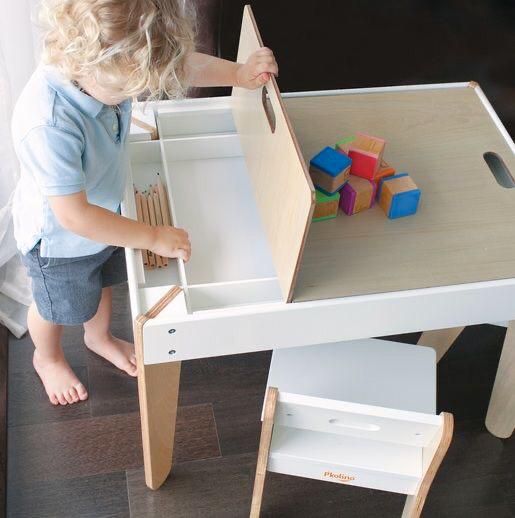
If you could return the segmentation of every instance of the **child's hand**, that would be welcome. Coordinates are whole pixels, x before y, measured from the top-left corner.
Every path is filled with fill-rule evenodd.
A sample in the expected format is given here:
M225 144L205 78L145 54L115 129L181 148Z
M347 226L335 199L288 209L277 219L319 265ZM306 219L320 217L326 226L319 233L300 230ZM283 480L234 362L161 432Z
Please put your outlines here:
M251 89L255 89L265 84L270 79L271 74L278 75L278 66L273 53L268 47L263 47L251 54L246 63L239 66L236 73L236 86Z
M175 258L182 258L185 262L189 260L191 253L191 244L187 232L182 229L168 226L151 227L155 234L153 245L150 250L156 254L164 257Z

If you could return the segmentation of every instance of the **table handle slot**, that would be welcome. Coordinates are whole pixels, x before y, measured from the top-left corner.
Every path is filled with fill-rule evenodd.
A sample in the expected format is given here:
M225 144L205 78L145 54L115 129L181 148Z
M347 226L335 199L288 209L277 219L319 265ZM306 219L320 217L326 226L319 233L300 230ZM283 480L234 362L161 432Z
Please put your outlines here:
M272 133L275 133L276 125L276 118L275 114L266 86L262 86L262 102L265 113Z
M515 181L511 173L506 164L503 160L498 153L488 151L483 154L484 159L494 177L499 185L504 188L511 188L515 187Z

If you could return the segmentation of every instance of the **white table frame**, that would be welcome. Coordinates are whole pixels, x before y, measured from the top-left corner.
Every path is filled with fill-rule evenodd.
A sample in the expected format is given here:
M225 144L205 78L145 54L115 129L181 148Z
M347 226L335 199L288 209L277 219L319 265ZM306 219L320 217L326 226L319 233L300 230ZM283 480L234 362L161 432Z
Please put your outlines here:
M510 437L515 426L515 340L513 331L515 318L515 278L492 281L287 304L271 303L186 314L176 309L172 301L181 291L171 285L154 288L151 302L157 304L145 313L141 312L134 253L128 249L127 256L132 313L134 317L139 376L139 386L146 482L150 488L157 489L169 474L171 467L181 361L198 358L357 339L420 331L450 329L441 335L441 349L446 350L463 326L491 322L506 321L510 322L486 421L488 429L498 437ZM464 87L469 82L440 85L420 85L400 87L292 93L284 96L321 95L382 91ZM514 154L515 145L478 86L474 85L478 95ZM184 101L191 106L227 105L227 97ZM126 195L132 195L132 181Z

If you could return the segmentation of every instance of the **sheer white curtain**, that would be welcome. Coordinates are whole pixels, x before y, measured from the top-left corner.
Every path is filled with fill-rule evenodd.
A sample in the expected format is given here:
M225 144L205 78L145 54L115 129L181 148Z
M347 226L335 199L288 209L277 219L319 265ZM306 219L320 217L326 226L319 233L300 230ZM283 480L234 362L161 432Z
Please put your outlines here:
M15 2L10 2L0 19L0 322L7 326L19 338L26 330L26 318L27 308L30 303L30 294L29 283L17 254L13 233L10 204L11 197L18 175L18 164L12 146L10 127L12 108L21 90L35 67L39 46L31 14L37 2L33 0L19 0Z

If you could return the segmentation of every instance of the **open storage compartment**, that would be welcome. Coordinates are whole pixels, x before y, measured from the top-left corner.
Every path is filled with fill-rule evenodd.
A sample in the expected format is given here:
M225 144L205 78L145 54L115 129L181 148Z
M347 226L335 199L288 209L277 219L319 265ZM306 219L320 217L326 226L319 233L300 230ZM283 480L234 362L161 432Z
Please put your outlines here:
M166 268L143 269L140 251L134 251L139 276L138 289L147 292L150 288L180 285L184 291L186 308L190 312L219 309L233 306L282 301L281 291L263 227L256 205L238 134L234 130L231 111L227 107L198 109L189 105L187 110L178 105L186 135L182 132L183 126L177 126L173 133L176 112L170 105L156 111L161 140L131 144L131 166L133 186L142 192L157 180L157 174L166 187L173 225L188 230L193 251L190 261L171 260ZM213 134L194 135L190 131L207 111ZM219 116L217 125L211 116L214 112Z
M269 465L269 470L274 472L355 485L362 484L365 479L368 487L406 494L414 494L423 474L423 460L422 449L416 446L391 442L376 441L355 437L276 425L274 428ZM343 472L348 478L337 478L343 476Z
M192 257L186 264L181 260L171 261L166 269L143 270L141 253L134 250L131 260L136 279L140 312L146 311L157 295L174 285L183 287L184 310L190 313L251 304L280 303L291 299L299 262L314 204L314 190L289 122L274 77L265 88L251 91L235 87L230 98L160 102L154 105L160 140L131 144L131 170L135 189L144 190L157 179L157 172L166 188L173 226L187 230L192 244ZM250 9L246 6L241 31L238 61L245 61L250 54L262 46ZM125 213L135 218L135 205L133 200L126 204Z

